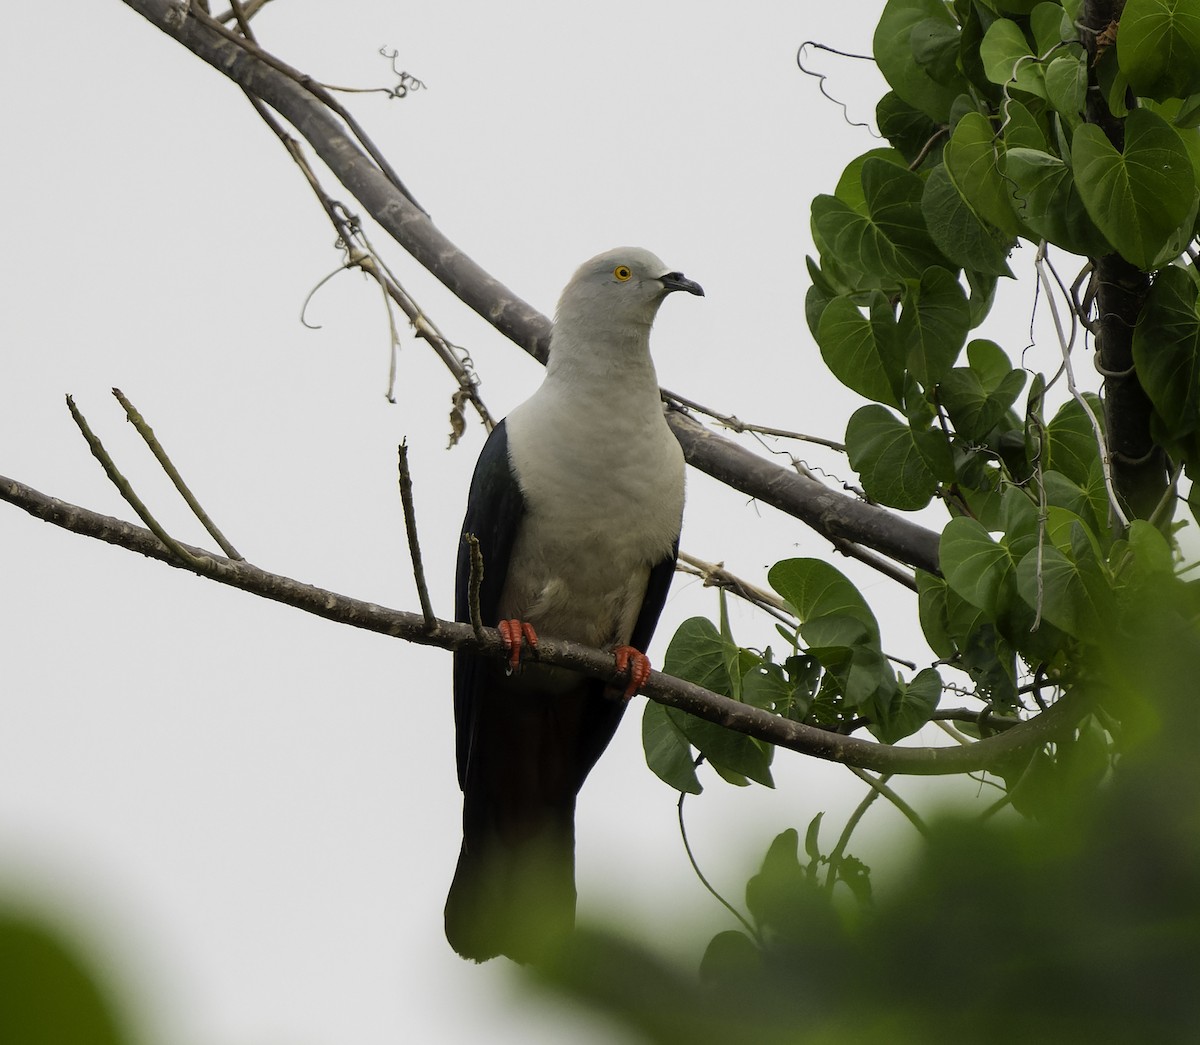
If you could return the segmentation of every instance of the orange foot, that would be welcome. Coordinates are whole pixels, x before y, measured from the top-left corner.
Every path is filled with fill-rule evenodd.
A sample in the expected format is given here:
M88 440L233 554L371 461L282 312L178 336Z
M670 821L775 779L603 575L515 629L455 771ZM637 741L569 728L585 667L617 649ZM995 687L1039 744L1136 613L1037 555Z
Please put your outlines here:
M501 637L505 650L510 654L507 671L510 675L519 668L522 650L522 642L527 643L531 651L535 651L538 644L538 637L532 624L518 619L500 620L497 625L497 629Z
M631 699L648 679L651 672L651 663L645 654L628 645L622 645L614 648L614 652L617 674L628 673L629 682L624 694L625 700Z

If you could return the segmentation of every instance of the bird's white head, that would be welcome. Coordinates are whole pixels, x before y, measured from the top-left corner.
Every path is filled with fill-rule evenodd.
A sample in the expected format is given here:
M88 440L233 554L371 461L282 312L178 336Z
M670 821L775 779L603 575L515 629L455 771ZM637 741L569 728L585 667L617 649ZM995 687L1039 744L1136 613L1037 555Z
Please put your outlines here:
M704 292L700 285L671 269L652 253L642 248L620 247L601 253L579 267L561 295L556 313L555 328L590 330L594 336L603 333L646 337L661 303L670 292L677 291L703 296Z

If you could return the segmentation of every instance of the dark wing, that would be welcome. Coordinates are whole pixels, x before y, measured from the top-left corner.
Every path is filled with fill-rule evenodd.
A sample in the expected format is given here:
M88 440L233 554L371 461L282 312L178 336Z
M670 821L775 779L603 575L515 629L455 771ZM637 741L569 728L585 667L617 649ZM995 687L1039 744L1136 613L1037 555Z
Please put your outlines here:
M525 502L510 463L505 422L501 421L492 431L479 457L471 484L458 552L455 605L456 620L469 623L470 549L465 539L466 534L473 534L479 541L484 567L479 600L480 617L484 626L494 627L499 620L499 604L516 535L525 513ZM487 669L487 660L469 653L456 652L454 656L454 704L457 733L457 762L460 787L464 786L471 742L474 732L476 712L475 702L482 689L482 675Z
M679 539L678 534L669 556L659 561L651 570L643 603L633 630L630 645L644 653L653 635L658 619L665 604L675 569L678 553Z

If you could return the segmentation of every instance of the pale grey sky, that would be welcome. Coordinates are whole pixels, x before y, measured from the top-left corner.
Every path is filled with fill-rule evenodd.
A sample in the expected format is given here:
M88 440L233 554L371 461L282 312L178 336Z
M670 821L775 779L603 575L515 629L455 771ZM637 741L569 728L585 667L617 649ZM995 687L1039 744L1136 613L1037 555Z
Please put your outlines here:
M0 903L28 903L81 924L97 949L120 959L116 973L152 1041L184 1045L372 1045L400 1041L584 1042L620 1040L523 993L503 960L480 968L459 961L442 939L441 909L459 846L448 655L345 629L43 525L0 505L3 680L0 698ZM306 330L297 318L307 292L339 263L330 228L299 174L235 87L116 0L14 6L0 51L9 147L0 174L8 211L0 333L0 472L95 510L131 517L76 433L62 402L69 391L159 517L181 540L203 540L107 392L116 384L141 408L218 524L255 564L396 608L416 608L395 483L396 444L407 435L434 608L450 615L454 545L482 428L445 450L450 381L428 350L405 333L396 406L386 404L387 328L378 293L360 275L342 274L314 295ZM399 102L368 94L345 99L442 230L500 279L547 313L577 263L614 244L642 244L705 285L706 299L668 300L652 340L663 385L745 419L838 437L859 400L825 373L803 320L809 201L876 140L848 124L793 62L805 38L865 53L881 3L588 5L278 0L255 23L262 44L316 78L342 85L390 84L381 45L428 87ZM692 946L729 924L688 871L675 826L675 797L642 764L639 701L580 797L578 860L582 913L609 911L641 933ZM735 900L773 835L826 809L835 824L861 799L862 786L839 769L784 754L776 759L777 791L739 791L714 780L689 810L690 836L706 871ZM881 621L887 648L922 659L911 600L888 582L845 561L805 527L691 472L683 546L761 583L768 565L791 554L828 557L894 610ZM446 336L470 349L497 417L533 391L541 371L376 232L373 240ZM827 60L830 92L846 98L856 119L869 120L881 83L870 64ZM656 664L680 620L717 611L715 595L678 576L652 651ZM890 809L876 810L858 847L866 858L909 843ZM1032 283L1010 290L1010 345L1025 342ZM772 642L770 622L736 608L735 635L746 646ZM845 479L846 462L807 446L779 446ZM974 784L912 783L906 794L974 794Z

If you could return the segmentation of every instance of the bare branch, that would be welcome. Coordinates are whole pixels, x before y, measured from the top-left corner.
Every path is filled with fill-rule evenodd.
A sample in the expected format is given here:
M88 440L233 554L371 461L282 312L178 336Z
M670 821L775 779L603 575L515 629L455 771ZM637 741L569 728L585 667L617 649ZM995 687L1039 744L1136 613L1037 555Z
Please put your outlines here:
M304 176L332 224L345 251L344 268L357 267L376 281L384 292L405 314L418 337L431 347L454 377L460 387L452 397L450 446L457 442L466 426L461 411L466 401L471 403L488 431L494 427L494 422L479 393L479 382L468 352L448 340L401 285L395 276L382 261L367 237L358 218L327 193L306 157L300 143L283 128L263 103L243 88L250 103L279 140ZM393 401L397 336L389 307L387 313L392 336L392 348L387 399ZM332 274L321 281L305 301L305 309L314 292L331 278Z
M231 544L202 507L170 459L150 426L120 389L113 388L112 393L125 410L128 419L139 433L193 513L227 556L235 560L245 559Z
M886 784L887 777L881 776L877 778L871 776L867 773L852 766L847 766L848 770L896 807L912 824L917 831L925 837L929 837L929 829L921 818L911 806Z
M821 437L779 428L744 422L735 416L723 414L692 400L664 388L661 392L663 398L668 404L699 412L714 420L723 427L738 433L746 432L761 435L814 443L844 453L846 448L844 443Z
M72 396L66 395L66 403L73 419L87 442L92 453L122 497L146 524L153 535L171 555L195 569L201 569L206 552L197 553L176 541L158 522L134 490L128 480L116 467L114 462L75 404Z
M547 354L551 321L511 292L447 239L381 168L356 145L343 122L307 79L225 29L184 14L169 0L123 0L133 9L288 119L375 220L448 289L510 339L544 363ZM825 535L862 543L887 556L937 574L939 535L903 517L835 492L765 460L710 431L677 411L670 411L669 421L691 464L736 489L795 516Z
M452 650L471 650L498 657L508 656L497 631L439 619L433 634L420 614L391 609L345 596L185 545L186 559L175 554L150 530L57 499L0 475L0 498L53 525L118 546L253 594L297 608L329 620L417 643ZM641 691L646 697L772 744L826 760L884 773L923 775L945 775L988 769L1030 752L1066 734L1088 710L1083 696L1069 695L1038 716L997 735L965 747L945 748L891 746L849 737L793 721L713 693L695 685L654 671ZM542 637L538 649L540 661L611 682L617 678L612 653Z
M724 568L723 564L713 564L680 550L676 570L700 577L705 587L715 586L723 589L756 606L792 627L796 627L797 621L788 609L785 600L774 593L761 588L733 574Z
M462 538L469 546L468 608L471 626L477 639L483 636L483 627L480 606L480 592L483 578L484 566L479 539L474 533L466 533Z
M417 531L411 476L408 463L408 449L406 439L398 447L398 460L399 484L408 542L418 596L426 626L431 632L437 630L437 621L433 612L424 574L422 556Z

